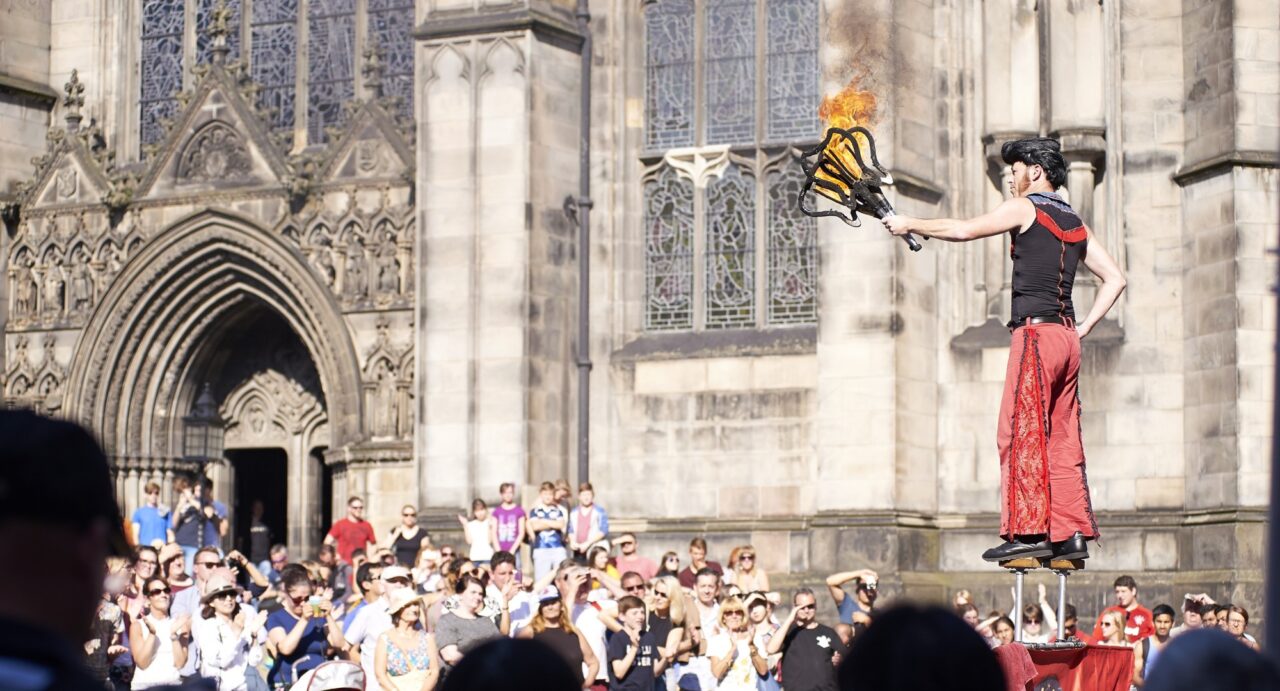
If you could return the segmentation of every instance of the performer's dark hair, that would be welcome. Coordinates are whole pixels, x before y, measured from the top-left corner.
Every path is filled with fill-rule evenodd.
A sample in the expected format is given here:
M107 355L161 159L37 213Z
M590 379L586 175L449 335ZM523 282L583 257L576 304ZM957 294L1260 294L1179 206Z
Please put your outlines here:
M1167 604L1160 604L1153 608L1153 619L1163 614L1167 615L1172 619L1176 619L1176 615L1175 612L1171 606Z
M876 623L856 635L837 672L839 686L842 691L919 691L942 688L964 691L982 691L1005 688L1004 675L994 653L980 635L961 619L940 607L903 603L877 616Z
M1057 140L1043 137L1038 137L1006 142L1002 147L1001 154L1004 162L1011 165L1016 162L1021 162L1027 165L1040 165L1050 183L1055 189L1064 185L1066 181L1066 164L1061 152L1061 146Z

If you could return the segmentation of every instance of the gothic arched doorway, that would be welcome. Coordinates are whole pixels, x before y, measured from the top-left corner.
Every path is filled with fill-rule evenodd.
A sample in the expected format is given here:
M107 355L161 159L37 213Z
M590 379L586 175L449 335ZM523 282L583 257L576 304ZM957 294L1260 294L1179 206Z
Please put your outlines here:
M321 472L310 450L319 447L339 448L359 441L362 400L360 371L353 345L332 295L291 247L247 219L226 212L202 211L156 236L127 264L97 306L75 349L66 397L68 413L96 430L117 468L117 489L126 505L136 505L139 489L149 479L170 478L181 451L182 421L205 382L213 388L228 428L229 449L263 448L265 441L284 449L289 460L287 508L288 544L296 551L311 552L320 521ZM226 465L213 471L216 493L230 501L235 467Z

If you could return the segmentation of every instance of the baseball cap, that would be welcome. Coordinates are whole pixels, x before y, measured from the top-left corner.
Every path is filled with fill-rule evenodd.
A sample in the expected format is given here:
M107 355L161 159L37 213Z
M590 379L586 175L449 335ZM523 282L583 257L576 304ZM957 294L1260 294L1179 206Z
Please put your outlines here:
M108 554L127 558L133 554L133 546L124 531L124 522L116 499L107 459L98 443L88 431L75 423L44 417L28 411L0 411L0 521L23 520L58 525L83 530L97 520L104 521L108 530Z
M389 581L397 578L410 579L410 573L405 567L398 565L393 565L384 568L381 573L380 579L384 581Z
M538 600L540 604L548 602L560 600L561 598L561 592L553 585L548 585L539 592Z

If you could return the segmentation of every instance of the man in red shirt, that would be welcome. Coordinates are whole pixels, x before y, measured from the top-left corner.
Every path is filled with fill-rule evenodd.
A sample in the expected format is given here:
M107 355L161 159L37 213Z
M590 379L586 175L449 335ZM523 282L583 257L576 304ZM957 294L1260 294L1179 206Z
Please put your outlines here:
M1122 575L1115 580L1114 589L1117 605L1104 609L1099 616L1094 628L1094 638L1098 639L1101 625L1102 614L1110 610L1123 611L1126 615L1125 635L1129 642L1135 642L1153 635L1155 631L1152 612L1137 602L1137 583L1130 575Z
M631 571L641 575L646 582L652 579L658 571L658 565L652 560L638 554L636 538L632 532L625 532L618 536L614 543L620 547L621 555L615 559L615 566L621 574Z
M364 501L359 497L352 496L347 502L347 515L334 523L324 540L324 544L335 546L340 561L345 564L351 564L352 553L358 549L366 549L368 545L376 545L376 537L372 525L364 519Z

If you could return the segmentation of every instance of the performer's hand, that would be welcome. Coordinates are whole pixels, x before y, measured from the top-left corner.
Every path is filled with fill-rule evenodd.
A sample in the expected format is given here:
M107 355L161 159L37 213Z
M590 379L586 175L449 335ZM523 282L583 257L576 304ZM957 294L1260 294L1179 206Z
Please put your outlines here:
M1076 323L1076 329L1079 340L1083 340L1091 331L1094 325L1086 323Z
M917 223L917 219L907 216L895 215L882 220L888 232L896 236L901 236L915 231L915 227Z

